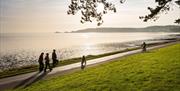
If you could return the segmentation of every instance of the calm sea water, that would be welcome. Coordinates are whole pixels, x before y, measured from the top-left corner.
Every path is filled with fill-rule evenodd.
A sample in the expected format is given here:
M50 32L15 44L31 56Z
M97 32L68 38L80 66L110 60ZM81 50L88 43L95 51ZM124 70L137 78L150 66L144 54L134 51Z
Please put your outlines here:
M57 50L57 54L59 59L65 59L82 56L83 55L93 55L98 54L115 51L121 50L125 48L130 47L139 46L142 42L142 41L146 40L146 41L154 39L166 38L173 34L178 34L176 33L5 33L1 33L0 36L0 71L6 69L18 67L28 65L37 64L37 60L41 52L50 53L51 55L52 50L55 49Z

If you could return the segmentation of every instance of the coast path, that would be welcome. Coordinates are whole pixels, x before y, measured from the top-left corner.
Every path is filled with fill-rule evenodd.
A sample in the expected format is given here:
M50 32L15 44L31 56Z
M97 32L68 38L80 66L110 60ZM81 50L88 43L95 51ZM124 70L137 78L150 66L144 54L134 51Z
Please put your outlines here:
M74 63L69 65L62 66L54 68L51 72L45 72L47 73L41 72L42 73L36 72L35 72L19 75L11 77L4 78L0 79L0 91L11 88L25 87L26 87L39 80L44 79L47 77L58 76L56 75L61 75L67 72L70 72L76 69L76 70L80 70L81 64L79 61L78 63ZM125 56L134 54L139 53L143 50L140 49L135 50L126 52L120 53L113 55L108 56L87 61L87 67L90 66L92 66L105 62L118 58L123 57ZM163 47L177 43L180 43L178 42L173 42L171 43L163 44L151 47L148 47L147 50L150 50L159 48Z

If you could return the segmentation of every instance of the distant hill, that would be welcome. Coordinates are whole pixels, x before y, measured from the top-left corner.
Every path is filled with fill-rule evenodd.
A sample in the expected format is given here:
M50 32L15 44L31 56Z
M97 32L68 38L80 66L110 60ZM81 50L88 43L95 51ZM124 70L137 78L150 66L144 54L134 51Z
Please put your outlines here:
M180 32L180 26L176 25L169 25L165 26L151 26L143 28L91 28L75 31L70 32L72 33L83 33L94 32L105 33L120 32Z

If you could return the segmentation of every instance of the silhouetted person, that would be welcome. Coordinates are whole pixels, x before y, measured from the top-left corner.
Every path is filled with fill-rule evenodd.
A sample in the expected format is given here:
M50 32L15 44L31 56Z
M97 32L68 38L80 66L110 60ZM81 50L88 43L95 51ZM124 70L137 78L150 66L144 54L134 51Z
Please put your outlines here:
M81 69L84 69L86 65L86 59L84 55L83 55L81 63Z
M143 41L142 47L142 51L145 52L146 51L146 47L148 45L144 42Z
M43 71L44 67L43 58L44 53L41 53L39 57L39 61L38 59L39 65L39 72Z
M45 67L44 72L46 72L47 66L51 72L52 69L50 65L49 53L46 53L45 60Z
M56 50L54 49L52 54L53 66L54 67L58 64L57 55L56 54Z

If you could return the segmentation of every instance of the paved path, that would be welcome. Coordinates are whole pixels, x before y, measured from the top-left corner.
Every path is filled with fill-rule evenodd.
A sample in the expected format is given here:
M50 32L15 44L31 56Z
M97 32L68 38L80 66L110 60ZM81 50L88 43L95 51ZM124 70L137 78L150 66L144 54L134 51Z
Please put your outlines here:
M64 66L54 68L51 72L43 73L42 71L41 73L35 72L19 75L11 77L0 79L0 90L3 90L8 88L12 88L25 87L30 85L34 82L39 80L43 78L43 77L50 76L60 73L67 71L71 71L69 70L80 68L81 64L79 61L78 63L76 63ZM141 49L137 49L137 50L130 51L122 53L117 54L104 57L91 60L87 61L87 66L93 65L104 62L114 59L125 56L141 52ZM146 48L149 50L153 49L158 48L164 47L175 43L167 43L169 44L165 44L152 47Z

